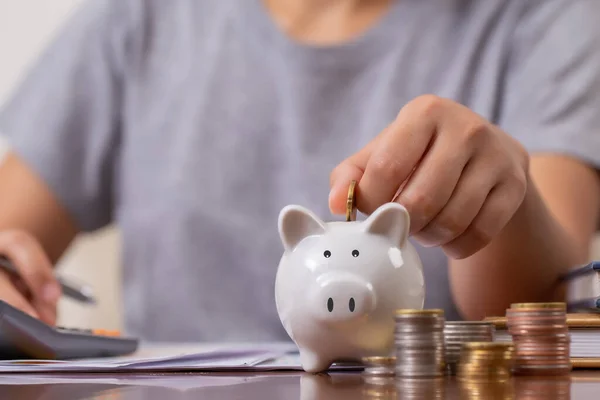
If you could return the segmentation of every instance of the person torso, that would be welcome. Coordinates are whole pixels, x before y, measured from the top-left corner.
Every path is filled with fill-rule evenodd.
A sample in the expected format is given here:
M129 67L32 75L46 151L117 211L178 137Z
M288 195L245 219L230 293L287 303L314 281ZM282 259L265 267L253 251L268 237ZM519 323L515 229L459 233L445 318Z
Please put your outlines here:
M518 1L446 1L400 0L387 15L361 36L345 44L321 47L299 44L279 31L258 0L165 1L144 1L143 18L131 51L117 168L116 217L123 234L124 293L126 329L149 340L214 341L287 340L277 315L274 298L275 273L283 250L277 231L277 214L288 204L301 204L326 220L335 220L328 208L329 174L337 164L367 144L393 120L404 105L421 94L433 94L459 101L493 122L498 116L506 57L521 8ZM426 307L443 307L449 320L461 318L452 300L445 255L438 249L425 249L415 243L424 264L426 287Z

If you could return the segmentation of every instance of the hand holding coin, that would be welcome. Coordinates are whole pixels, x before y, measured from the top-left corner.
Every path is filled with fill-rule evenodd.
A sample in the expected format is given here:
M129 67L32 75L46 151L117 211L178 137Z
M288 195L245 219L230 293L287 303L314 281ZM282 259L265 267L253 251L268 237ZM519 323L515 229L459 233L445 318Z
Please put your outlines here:
M350 182L356 181L359 195L356 199L357 209L368 215L384 203L395 201L405 206L411 216L411 235L425 246L441 246L446 253L455 258L467 257L487 245L509 222L521 204L528 187L528 167L529 157L523 146L503 131L464 106L452 101L431 96L422 96L407 104L392 123L362 149L339 164L331 174L330 208L334 214L346 213L346 204Z

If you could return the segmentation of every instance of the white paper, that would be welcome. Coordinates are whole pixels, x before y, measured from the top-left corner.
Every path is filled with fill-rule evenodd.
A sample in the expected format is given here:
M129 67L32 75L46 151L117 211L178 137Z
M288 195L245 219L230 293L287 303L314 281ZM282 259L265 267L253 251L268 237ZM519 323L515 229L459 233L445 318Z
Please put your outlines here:
M295 345L287 343L276 343L274 344L238 344L206 345L198 346L192 351L175 347L170 350L170 354L159 347L147 349L143 348L137 353L132 356L122 357L88 359L69 361L39 360L20 360L0 361L0 373L57 372L81 373L108 372L155 372L190 371L203 372L238 371L276 371L281 370L302 371L299 354ZM331 370L362 368L358 365L333 364ZM161 356L151 356L158 353Z
M20 360L0 361L0 373L57 372L135 372L202 371L208 372L229 371L249 371L302 370L298 351L295 345L287 343L277 344L242 344L204 345L194 351L184 351L176 347L172 349L170 355L160 351L160 347L152 349L144 349L132 356L124 357L87 359L70 361L38 360ZM345 369L348 365L334 365L332 369ZM160 356L153 356L158 348Z

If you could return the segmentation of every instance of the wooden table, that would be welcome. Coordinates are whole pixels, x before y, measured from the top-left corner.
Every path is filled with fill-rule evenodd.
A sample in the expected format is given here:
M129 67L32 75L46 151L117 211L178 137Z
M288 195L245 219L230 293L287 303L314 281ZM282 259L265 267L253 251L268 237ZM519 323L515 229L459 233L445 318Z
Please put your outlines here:
M314 375L303 373L241 374L152 374L134 375L126 374L104 375L95 374L61 375L0 375L0 399L30 400L69 400L73 399L120 400L164 400L192 399L305 400L399 399L566 399L600 399L600 371L577 370L565 379L539 378L513 378L506 382L463 382L450 378L435 380L396 380L392 383L382 384L369 384L357 373L339 373L327 375Z

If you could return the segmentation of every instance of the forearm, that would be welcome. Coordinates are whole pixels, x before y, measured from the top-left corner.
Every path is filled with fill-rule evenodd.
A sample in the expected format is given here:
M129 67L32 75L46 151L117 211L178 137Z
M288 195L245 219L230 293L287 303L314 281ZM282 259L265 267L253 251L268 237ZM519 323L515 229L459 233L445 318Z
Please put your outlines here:
M461 260L450 260L449 265L450 284L458 307L464 318L471 319L480 319L486 316L502 316L511 302L564 301L564 290L557 283L558 277L569 267L586 261L588 257L588 247L568 234L554 217L544 202L536 186L530 182L523 202L509 223L489 245L472 256Z
M0 159L0 193L4 193L0 198L0 231L22 231L34 237L39 243L53 264L61 257L79 231L72 219L53 194L32 170L14 154L10 153L4 159ZM22 235L10 235L17 242Z

